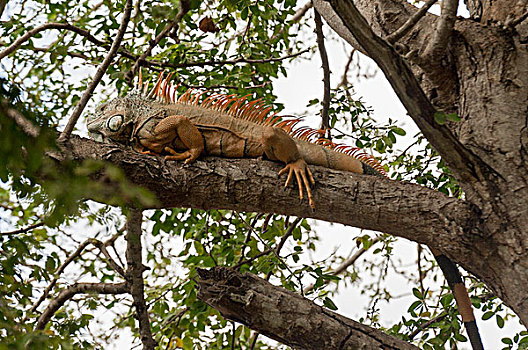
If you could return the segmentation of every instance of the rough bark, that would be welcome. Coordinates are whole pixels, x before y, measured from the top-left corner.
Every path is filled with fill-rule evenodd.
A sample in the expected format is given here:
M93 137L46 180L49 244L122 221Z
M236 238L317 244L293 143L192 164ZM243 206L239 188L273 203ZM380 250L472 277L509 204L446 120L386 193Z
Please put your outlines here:
M225 317L241 323L267 336L295 349L315 350L324 349L370 349L374 350L383 349L419 349L413 345L389 336L381 331L366 326L326 309L299 295L280 287L274 286L265 280L249 273L243 274L226 268L219 267L209 270L198 270L198 298L216 309Z
M438 18L430 14L421 19L412 31L400 40L397 46L405 61L411 68L426 96L436 108L456 112L463 120L457 123L448 123L447 127L456 140L449 150L449 142L438 148L438 141L414 118L421 130L444 159L449 160L460 147L477 159L483 171L475 171L472 161L461 167L447 161L466 193L467 201L479 207L483 224L480 243L472 248L477 254L466 263L473 266L480 265L479 260L486 259L487 271L484 281L520 316L524 323L528 322L528 299L524 290L528 279L528 244L526 238L528 227L528 152L528 55L525 30L527 23L513 20L526 13L528 6L526 1L476 1L467 0L473 19L457 18L447 49L441 56L424 58L424 49L433 38ZM376 34L382 39L397 30L417 9L402 0L357 0L353 2ZM314 5L331 26L347 40L351 35L357 40L348 40L355 47L360 40L352 22L346 23L347 17L335 4L344 1L332 1L333 8L323 1L315 0ZM393 86L401 82L397 70L380 63L381 68ZM410 94L398 94L405 106L416 96ZM468 171L476 174L474 180L466 176ZM367 44L362 41L361 48L368 53Z
M299 203L297 187L293 185L283 191L285 177L279 178L277 174L282 164L256 159L227 159L211 157L201 159L185 167L181 162L165 161L160 157L143 155L132 150L109 144L102 144L91 140L72 136L71 142L65 146L70 157L76 160L97 159L109 161L123 170L130 181L151 191L158 199L158 208L185 207L204 209L232 209L242 211L269 212L323 220L390 233L428 245L456 258L458 262L464 263L473 253L474 246L478 246L479 214L472 205L456 198L450 198L438 192L413 184L371 176L332 170L323 167L311 166L316 182L314 190L315 212L306 202L299 205L291 205ZM114 195L115 191L109 188L108 193L94 194L94 198L103 201L106 194ZM477 268L474 273L481 275Z

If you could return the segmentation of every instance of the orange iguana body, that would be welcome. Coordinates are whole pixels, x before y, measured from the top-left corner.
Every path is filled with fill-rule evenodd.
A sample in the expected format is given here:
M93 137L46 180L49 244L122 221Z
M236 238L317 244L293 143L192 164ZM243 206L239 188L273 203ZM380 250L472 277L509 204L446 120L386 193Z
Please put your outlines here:
M140 89L124 98L117 98L98 108L94 116L88 119L88 128L92 135L99 135L119 142L132 143L135 148L146 153L165 154L166 160L185 160L185 163L191 163L201 155L208 155L235 158L254 158L262 156L274 161L281 161L287 165L278 174L288 173L285 186L289 185L295 175L298 185L301 200L305 189L311 208L315 207L311 187L315 182L307 164L318 165L333 169L378 175L383 175L384 171L380 164L372 157L354 148L336 145L327 140L317 139L309 142L318 135L315 130L303 128L292 129L299 119L284 120L274 115L268 115L271 108L263 106L260 101L246 102L244 98L221 95L213 95L199 102L200 96L187 92L176 101L174 97L175 90L169 83L170 76L164 79L162 74L149 94L140 91L149 85L139 82Z

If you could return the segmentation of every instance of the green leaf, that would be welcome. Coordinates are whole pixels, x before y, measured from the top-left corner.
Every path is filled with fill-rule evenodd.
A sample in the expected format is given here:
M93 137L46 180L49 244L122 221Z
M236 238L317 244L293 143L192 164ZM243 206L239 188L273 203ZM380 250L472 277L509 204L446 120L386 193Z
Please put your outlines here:
M505 324L504 318L502 316L498 315L496 315L496 321L499 328L503 328Z
M435 122L440 125L444 125L446 122L447 118L445 113L437 111L436 113L435 111L434 118Z
M334 311L338 309L337 307L331 299L327 297L325 297L323 301L323 305L329 309L334 310Z
M495 313L491 311L488 311L484 313L482 317L482 320L487 320L491 318Z
M404 129L397 127L395 127L391 130L395 133L401 136L405 136L406 135L406 131Z
M513 341L509 338L502 338L501 341L502 342L506 344L513 345Z
M457 113L450 113L446 115L447 120L455 122L457 122L461 121L461 119L458 115Z

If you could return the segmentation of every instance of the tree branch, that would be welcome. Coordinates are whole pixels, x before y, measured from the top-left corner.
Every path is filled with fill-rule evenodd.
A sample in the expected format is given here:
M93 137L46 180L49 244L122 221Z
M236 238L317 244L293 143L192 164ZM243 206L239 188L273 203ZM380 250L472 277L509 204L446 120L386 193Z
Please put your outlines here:
M463 265L467 269L471 267L463 264L464 260L471 261L474 246L479 244L479 232L473 232L478 216L477 209L469 203L454 198L450 198L438 192L413 184L329 169L310 165L316 180L314 191L316 210L312 211L306 203L298 204L298 192L293 185L285 191L281 189L285 182L276 175L282 164L254 159L226 159L211 157L203 158L185 167L179 162L165 162L162 157L143 155L129 149L72 136L71 142L64 146L64 154L56 160L65 159L68 154L73 160L96 159L109 161L121 169L130 181L151 191L157 198L159 208L188 207L203 209L227 209L256 212L270 212L301 217L307 217L394 234L436 248ZM96 200L105 201L105 194L91 194Z
M128 25L130 18L132 7L132 0L127 0L122 20L114 41L106 57L98 68L94 77L76 106L65 128L59 137L59 141L62 142L68 139L73 129L83 110L91 97L97 85L98 85L109 66L116 55Z
M44 329L46 325L57 310L64 305L64 303L79 293L88 293L93 292L101 294L120 294L127 293L129 289L126 283L113 284L109 283L77 283L60 292L56 298L52 300L46 309L41 315L38 320L35 329L40 330Z
M413 345L391 337L380 331L361 324L326 309L299 295L280 287L273 286L263 279L249 273L244 274L225 268L218 267L210 270L197 269L199 277L197 280L198 298L219 311L224 317L241 323L273 339L297 349L315 350L324 349L418 349Z
M330 126L328 113L330 104L330 71L328 57L325 47L324 41L324 37L322 27L323 23L320 15L316 9L314 9L315 29L316 34L317 38L317 42L321 58L322 66L324 74L323 83L324 81L324 86L323 107L321 113L322 122L321 123L321 129L329 132Z
M125 74L125 78L130 82L134 78L144 61L151 53L154 47L158 45L162 39L169 35L170 31L177 26L183 17L188 11L190 7L189 0L180 0L180 7L178 12L174 20L167 24L163 30L157 35L155 39L149 42L149 46L145 51L136 61L133 67Z
M456 19L456 15L458 7L458 0L441 0L441 15L436 24L436 30L432 40L428 45L424 53L424 57L427 59L433 59L437 60L444 55L451 36Z
M389 43L393 44L408 33L422 17L426 14L430 7L439 0L428 0L417 12L406 21L404 25L403 25L397 30L385 38Z
M34 229L40 227L44 225L44 223L40 222L28 226L24 228L12 231L6 232L0 232L0 236L14 235L22 233L25 233Z
M435 120L436 110L422 90L418 81L402 57L386 42L374 33L365 19L350 0L331 0L332 8L368 55L375 60L383 72L409 114L428 140L450 167L461 182L473 184L484 180L490 171L484 163L462 145L445 125L439 125Z
M38 300L34 303L28 313L23 320L27 320L29 314L35 312L40 305L48 296L53 287L55 286L60 276L64 271L69 264L79 257L85 248L90 244L92 244L99 247L103 253L107 258L111 267L115 269L119 273L124 276L122 268L116 263L113 260L106 250L106 246L109 242L113 242L114 236L104 243L92 238L90 238L81 243L73 253L72 252L60 267L59 267L55 273L55 277L49 284L46 288L43 293Z
M71 31L76 33L84 37L91 42L99 46L103 46L107 43L96 38L88 31L67 23L47 23L40 26L30 30L21 37L14 42L0 53L0 60L10 54L16 50L25 42L40 32L45 30L52 29L63 29Z
M337 275L341 274L347 270L347 268L354 264L369 248L380 240L379 236L372 239L371 244L368 249L362 248L356 251L353 255L348 258L341 264L329 273L333 275ZM313 290L315 285L311 284L304 289L304 293L307 294ZM324 284L328 284L331 280L324 280Z
M137 318L139 322L139 330L140 338L143 344L143 349L154 350L157 344L152 335L147 306L144 297L144 284L142 274L146 268L142 263L142 252L141 237L142 231L141 227L142 221L142 211L135 209L131 209L127 219L126 228L127 233L126 236L127 246L126 250L127 270L127 280L130 285L130 292L133 298L133 303L136 310Z

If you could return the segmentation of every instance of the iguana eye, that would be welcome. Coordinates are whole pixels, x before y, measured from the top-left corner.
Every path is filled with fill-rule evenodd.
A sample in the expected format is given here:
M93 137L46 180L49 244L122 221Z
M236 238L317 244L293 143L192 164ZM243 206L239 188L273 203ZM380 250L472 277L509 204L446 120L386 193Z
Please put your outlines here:
M107 123L107 127L110 131L115 132L119 131L120 128L123 122L124 117L120 114L117 114L108 119Z

